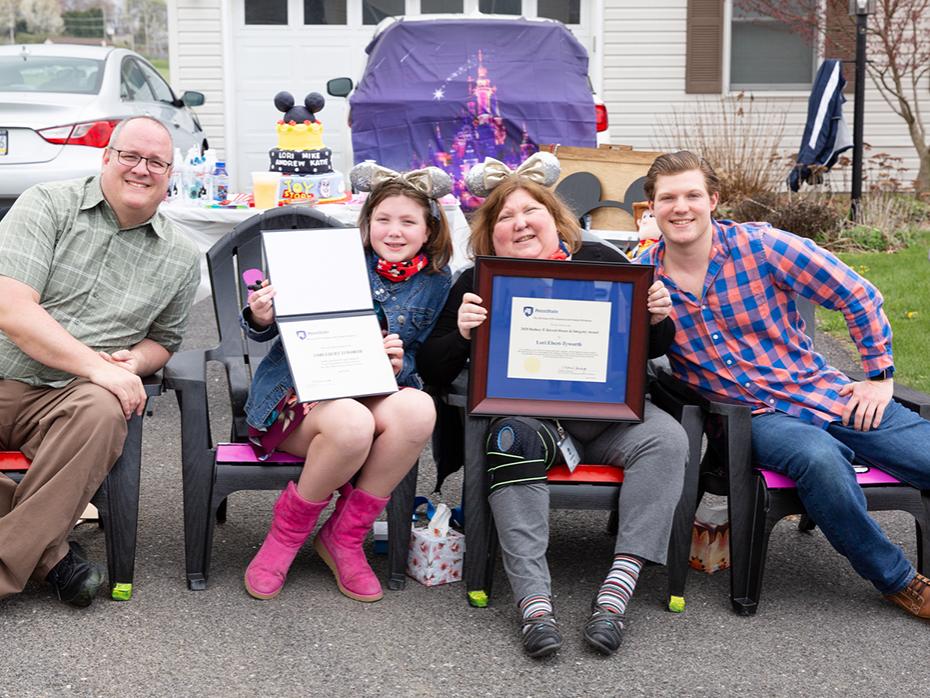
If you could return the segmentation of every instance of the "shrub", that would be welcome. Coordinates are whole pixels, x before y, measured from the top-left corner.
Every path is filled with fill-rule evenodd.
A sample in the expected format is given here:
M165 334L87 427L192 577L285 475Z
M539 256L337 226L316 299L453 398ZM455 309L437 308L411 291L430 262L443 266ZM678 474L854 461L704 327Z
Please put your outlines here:
M927 207L912 196L880 192L875 192L864 195L860 209L860 221L854 223L848 219L849 201L847 197L824 194L777 194L773 192L763 192L720 210L720 215L739 221L766 221L776 227L813 240L835 252L874 251L890 252L906 247L914 238L916 231L927 223Z
M833 239L828 238L825 242L833 251L881 251L892 252L906 247L914 238L917 229L922 222L919 208L915 205L916 199L911 196L879 191L874 191L863 196L860 209L859 221L855 222L845 220Z
M725 203L742 201L783 187L791 165L779 148L785 130L785 115L782 110L770 109L754 110L754 97L740 93L734 97L697 101L672 112L670 117L660 118L656 127L658 139L664 150L688 149L700 155L711 164L721 180L721 201Z
M900 198L904 214L911 225L921 228L930 228L930 200L925 201L915 196L901 195Z
M840 225L844 214L833 197L795 194L777 194L773 192L762 192L753 197L744 199L729 208L729 215L736 221L767 221L775 227L822 243L834 236Z

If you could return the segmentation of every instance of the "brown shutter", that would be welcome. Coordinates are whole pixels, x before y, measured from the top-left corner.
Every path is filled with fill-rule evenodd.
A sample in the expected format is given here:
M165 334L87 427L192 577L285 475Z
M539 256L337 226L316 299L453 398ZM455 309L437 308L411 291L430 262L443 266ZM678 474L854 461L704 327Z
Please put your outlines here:
M855 17L848 15L848 0L826 0L826 26L824 48L824 58L835 58L843 61L843 74L847 81L845 92L854 93L856 44L856 28Z
M687 14L686 83L686 94L720 94L722 90L722 79L724 0L688 0Z

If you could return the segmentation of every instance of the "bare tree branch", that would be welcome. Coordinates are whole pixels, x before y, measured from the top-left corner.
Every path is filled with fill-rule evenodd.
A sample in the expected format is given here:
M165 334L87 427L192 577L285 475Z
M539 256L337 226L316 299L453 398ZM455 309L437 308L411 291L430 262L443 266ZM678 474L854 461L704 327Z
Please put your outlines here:
M905 122L920 164L915 189L922 193L930 193L930 148L927 141L927 127L923 120L921 108L921 85L930 71L930 0L878 0L875 14L870 16L866 34L868 51L867 73L884 101L895 114ZM828 56L834 57L843 49L855 44L855 22L848 20L842 10L846 0L825 0L828 9L832 8L834 21L830 24L820 0L734 0L734 12L750 12L779 21L812 44L822 39Z

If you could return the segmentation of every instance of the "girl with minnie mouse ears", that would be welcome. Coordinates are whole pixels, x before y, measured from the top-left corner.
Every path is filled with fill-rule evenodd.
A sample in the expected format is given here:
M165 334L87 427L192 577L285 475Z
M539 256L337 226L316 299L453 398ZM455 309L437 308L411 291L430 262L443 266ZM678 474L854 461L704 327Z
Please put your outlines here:
M366 161L353 169L350 176L356 189L370 192L358 219L364 242L374 303L382 325L385 349L402 390L386 396L330 400L307 404L298 403L293 382L274 321L274 287L267 283L250 293L242 321L252 340L276 342L255 372L246 407L250 438L257 450L267 455L276 449L307 459L297 483L291 482L276 501L270 532L244 574L247 593L258 599L271 599L281 591L290 565L336 490L340 494L333 512L314 540L314 547L333 572L340 592L358 601L373 602L383 597L381 585L368 563L361 544L388 502L392 491L414 465L433 430L435 410L431 396L417 389L423 387L415 368L415 353L430 333L449 292L451 280L448 264L452 250L450 228L436 200L451 190L451 179L437 167L401 174Z

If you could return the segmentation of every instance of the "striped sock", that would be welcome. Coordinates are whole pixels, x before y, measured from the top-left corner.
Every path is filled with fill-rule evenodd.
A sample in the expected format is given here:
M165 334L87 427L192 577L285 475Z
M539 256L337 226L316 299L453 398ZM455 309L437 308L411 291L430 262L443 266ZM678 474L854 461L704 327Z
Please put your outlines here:
M608 610L622 615L634 591L643 563L639 558L630 555L616 554L612 566L599 590L596 603Z
M544 595L530 595L522 599L518 605L521 612L524 622L532 618L552 613L553 609L550 596Z

